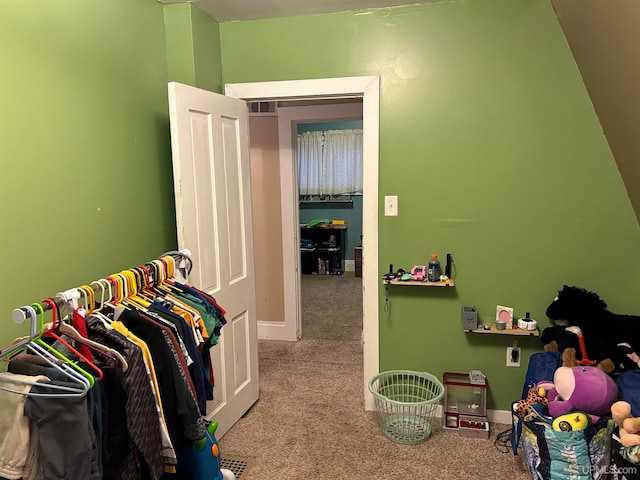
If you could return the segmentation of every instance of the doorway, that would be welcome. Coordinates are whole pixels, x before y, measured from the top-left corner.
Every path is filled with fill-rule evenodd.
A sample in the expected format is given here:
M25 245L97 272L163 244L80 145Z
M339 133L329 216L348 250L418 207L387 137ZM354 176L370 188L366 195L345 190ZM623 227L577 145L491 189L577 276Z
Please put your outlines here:
M300 250L300 281L301 329L297 336L303 340L322 339L330 352L336 341L349 340L356 342L362 349L362 279L355 271L355 251L362 238L362 189L357 193L321 197L299 196ZM286 112L285 117L294 119L291 130L297 134L298 142L292 141L299 149L300 134L337 130L343 132L362 128L362 97L350 98L279 102L277 112ZM316 222L323 219L344 222L344 229L339 225L324 229L308 228L309 222ZM358 175L362 179L362 164Z
M364 193L363 198L363 271L362 275L363 295L363 323L364 373L363 392L366 410L374 410L373 399L368 391L367 380L378 372L379 359L378 326L378 176L379 114L380 82L377 76L273 82L261 82L242 84L226 84L225 95L249 101L276 101L346 97L362 97L364 167L363 172ZM281 137L286 132L280 131L280 146L286 154L280 160L283 235L284 301L285 317L279 329L284 339L297 340L301 322L299 268L299 222L296 172L293 145Z

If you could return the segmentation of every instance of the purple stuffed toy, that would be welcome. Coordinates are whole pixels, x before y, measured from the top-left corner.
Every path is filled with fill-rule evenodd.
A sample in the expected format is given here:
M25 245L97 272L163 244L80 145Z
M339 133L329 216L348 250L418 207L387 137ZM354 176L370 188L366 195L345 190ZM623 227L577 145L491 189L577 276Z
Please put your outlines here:
M618 398L618 388L614 380L608 375L598 368L589 366L578 366L570 367L562 366L555 371L553 383L541 381L540 385L547 391L549 414L554 418L572 411L581 411L594 416L604 416L609 414L611 406Z

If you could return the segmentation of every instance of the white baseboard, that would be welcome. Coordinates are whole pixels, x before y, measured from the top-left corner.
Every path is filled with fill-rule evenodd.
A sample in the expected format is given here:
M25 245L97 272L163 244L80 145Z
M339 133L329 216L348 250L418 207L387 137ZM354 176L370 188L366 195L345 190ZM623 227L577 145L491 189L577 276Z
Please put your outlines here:
M345 271L355 271L355 260L345 260L344 263Z
M512 422L512 414L510 411L498 410L487 410L487 416L490 423L494 423L509 424L509 426Z
M510 411L500 410L495 410L487 409L487 418L490 423L495 423L506 424L510 425L512 422L512 415ZM435 415L439 418L442 418L443 406L438 404ZM367 410L371 410L375 411L375 405L370 408L366 408Z
M258 328L257 332L258 336L258 339L272 340L276 340L297 341L297 338L291 338L291 332L286 329L284 322L274 322L258 321L257 324Z

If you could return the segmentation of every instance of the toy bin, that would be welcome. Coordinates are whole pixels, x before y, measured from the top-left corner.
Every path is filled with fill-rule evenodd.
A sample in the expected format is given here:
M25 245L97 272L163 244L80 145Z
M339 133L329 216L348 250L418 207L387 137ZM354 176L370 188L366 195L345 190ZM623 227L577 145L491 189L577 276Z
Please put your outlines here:
M530 420L525 420L514 418L514 432L521 431L520 444L530 473L533 480L609 480L611 471L611 438L614 425L611 419L601 418L583 430L563 431L554 430L551 426L542 421ZM516 437L515 448L519 445Z
M430 374L404 370L394 370L378 373L369 382L368 387L374 398L376 407L378 424L386 437L393 442L403 444L417 444L426 440L432 432L438 406L444 395L444 388L441 382L434 376Z

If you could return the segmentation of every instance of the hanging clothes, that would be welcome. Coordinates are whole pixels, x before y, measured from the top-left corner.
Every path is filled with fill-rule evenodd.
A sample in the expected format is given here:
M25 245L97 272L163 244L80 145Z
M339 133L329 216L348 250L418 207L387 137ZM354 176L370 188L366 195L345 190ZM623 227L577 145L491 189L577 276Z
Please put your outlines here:
M187 442L203 438L205 430L201 412L194 400L193 392L183 373L180 368L182 362L174 356L173 343L169 337L170 333L158 324L135 309L123 311L117 320L146 343L154 363L154 369L158 384L158 389L164 409L164 416L172 439L176 448L184 446Z
M45 479L54 478L97 480L101 478L97 463L97 455L95 431L92 427L92 403L91 396L81 397L55 398L46 395L42 396L32 396L27 397L24 408L24 414L37 426L40 464ZM45 394L51 391L49 386L44 384L32 388L31 393L41 393Z
M23 394L10 393L0 388L0 404L2 408L0 412L0 476L9 479L21 479L29 480L34 479L38 471L38 456L36 427L24 415L24 405L28 397ZM0 375L0 387L23 390L26 395L33 386L25 383L16 385L15 377L22 381L48 381L47 377L43 375L36 377L15 374L3 371Z
M41 475L43 479L96 480L160 480L165 473L176 473L178 454L206 437L206 402L214 398L210 350L217 342L222 327L226 322L224 311L211 297L187 284L186 275L173 278L175 272L185 273L185 268L178 269L171 257L164 257L60 294L60 298L44 300L38 314L43 315L45 308L54 310L54 321L45 327L41 317L36 323L36 310L31 309L31 335L0 351L0 360L8 356L8 372L0 374L0 478L34 479ZM14 382L17 377L22 383L3 389L4 382ZM11 439L21 431L18 445ZM78 298L84 298L85 305L78 305Z
M188 352L194 362L188 367L194 385L198 402L198 406L201 412L206 412L206 403L207 397L212 397L212 386L207 390L205 387L205 380L202 358L196 344L193 336L188 333L184 333L183 339ZM189 332L190 329L183 317L174 312L169 306L165 306L160 300L156 299L149 308L150 311L155 313L169 321L180 326L184 332Z
M139 452L147 466L150 478L155 480L160 478L164 471L165 459L171 455L163 455L162 435L160 429L160 423L150 420L157 417L155 396L149 380L142 353L138 346L131 342L120 333L113 329L108 329L98 317L89 315L86 320L89 338L119 351L125 356L129 367L126 373L122 373L123 388L126 393L125 412L125 419L127 427L127 454L120 470L116 472L115 478L121 478L126 480L139 478L140 466L135 452Z
M24 398L23 414L36 426L34 438L36 438L39 452L39 462L44 478L81 478L89 480L101 478L98 465L95 431L92 426L93 404L93 396L72 396L60 398L55 396L50 382L56 382L56 385L65 385L65 376L53 368L13 359L9 364L7 375L20 375L37 380L38 385L32 386Z

